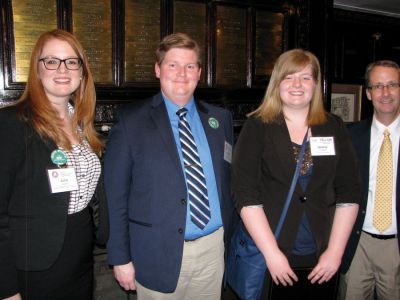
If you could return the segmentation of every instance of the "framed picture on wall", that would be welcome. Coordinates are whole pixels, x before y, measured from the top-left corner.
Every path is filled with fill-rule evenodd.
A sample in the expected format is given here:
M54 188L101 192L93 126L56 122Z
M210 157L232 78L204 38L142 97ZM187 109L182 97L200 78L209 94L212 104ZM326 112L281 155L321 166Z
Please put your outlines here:
M361 115L362 85L336 84L332 84L331 105L331 113L340 116L344 122L353 122L360 121Z

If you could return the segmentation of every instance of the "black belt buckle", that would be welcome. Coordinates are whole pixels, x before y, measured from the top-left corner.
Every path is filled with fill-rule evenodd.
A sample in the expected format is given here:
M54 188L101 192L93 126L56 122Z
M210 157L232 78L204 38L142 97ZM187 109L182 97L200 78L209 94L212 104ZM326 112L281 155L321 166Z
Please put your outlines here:
M382 240L386 240L395 238L398 236L395 234L387 235L383 235L375 234L364 231L367 234L373 237L374 238Z

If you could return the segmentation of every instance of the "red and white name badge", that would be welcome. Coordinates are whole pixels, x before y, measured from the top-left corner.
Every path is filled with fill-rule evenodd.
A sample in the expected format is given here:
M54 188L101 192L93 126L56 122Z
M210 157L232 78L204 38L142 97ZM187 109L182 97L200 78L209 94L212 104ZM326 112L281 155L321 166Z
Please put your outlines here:
M53 193L66 192L71 191L78 190L78 184L75 169L71 167L67 168L47 169L51 192Z

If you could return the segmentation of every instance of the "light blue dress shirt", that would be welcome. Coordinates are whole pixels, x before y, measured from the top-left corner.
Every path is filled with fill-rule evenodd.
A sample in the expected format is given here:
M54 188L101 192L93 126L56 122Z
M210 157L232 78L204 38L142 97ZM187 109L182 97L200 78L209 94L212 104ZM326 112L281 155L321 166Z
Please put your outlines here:
M193 98L184 106L188 111L186 117L192 131L193 136L195 140L206 180L211 214L211 218L204 229L201 229L192 222L190 218L189 203L187 203L186 225L185 234L185 240L193 240L209 234L213 232L222 226L222 221L219 198L218 193L212 159L206 135L194 102ZM181 107L174 103L163 95L176 144L178 151L181 164L184 175L186 176L183 164L183 160L178 128L179 118L176 113ZM186 198L188 199L188 193Z

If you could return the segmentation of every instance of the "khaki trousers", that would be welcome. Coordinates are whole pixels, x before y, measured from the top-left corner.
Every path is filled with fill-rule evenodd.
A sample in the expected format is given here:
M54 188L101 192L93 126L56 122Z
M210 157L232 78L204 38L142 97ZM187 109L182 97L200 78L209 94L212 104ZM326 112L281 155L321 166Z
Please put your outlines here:
M360 239L355 255L349 269L346 274L341 274L338 296L340 300L373 300L375 292L378 300L400 300L400 258L397 238L383 240L375 238L363 232Z
M137 289L137 294L138 300L219 300L221 297L222 279L224 270L224 256L223 229L222 227L210 235L205 236L193 241L185 241L184 246L181 269L176 290L172 293L162 293L145 288L136 281Z

